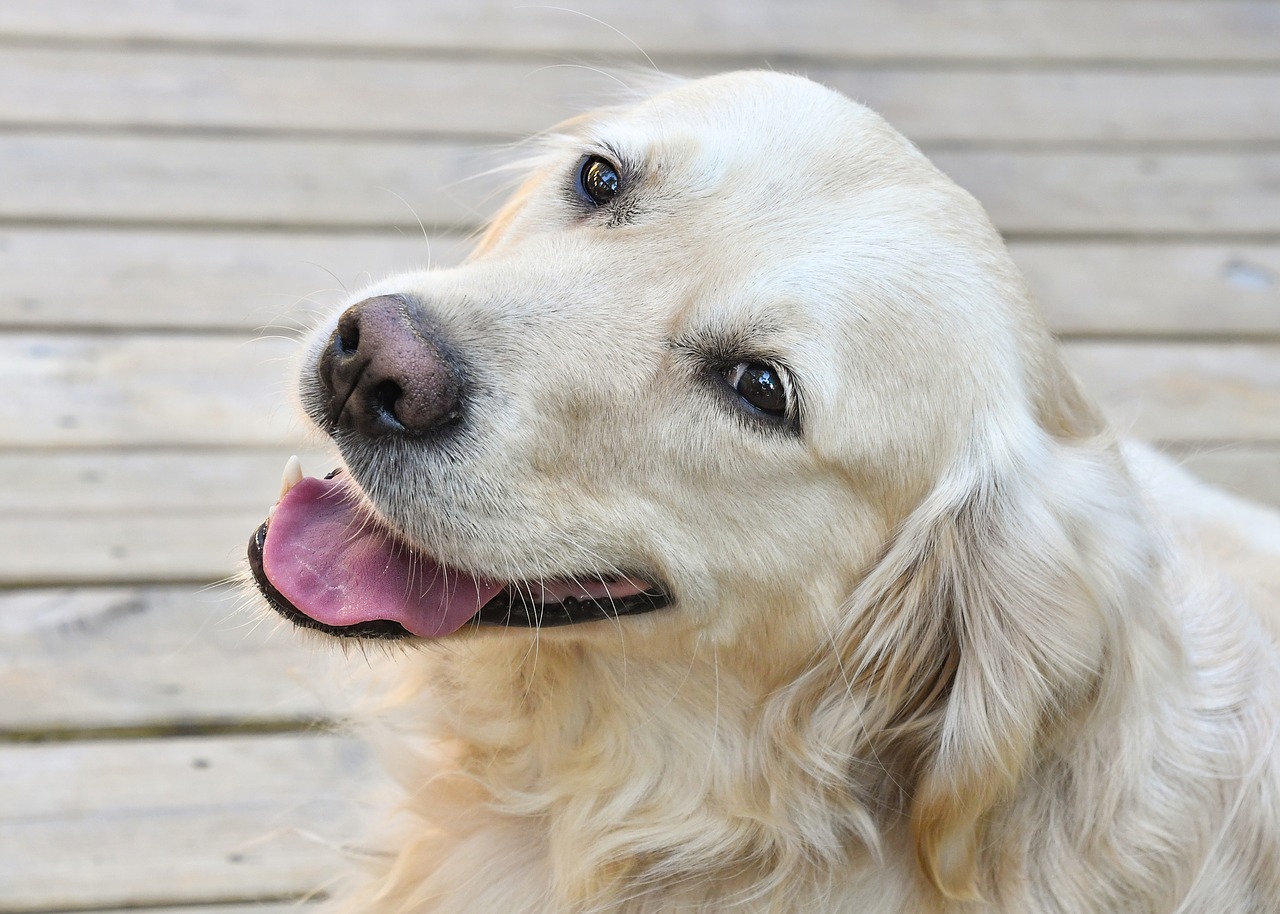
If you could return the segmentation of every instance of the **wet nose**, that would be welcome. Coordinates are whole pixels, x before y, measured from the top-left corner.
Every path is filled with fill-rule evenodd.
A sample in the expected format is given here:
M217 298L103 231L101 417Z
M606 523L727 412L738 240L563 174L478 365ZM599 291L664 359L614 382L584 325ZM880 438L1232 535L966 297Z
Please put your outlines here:
M407 301L399 296L382 296L358 302L342 314L318 364L319 379L327 396L326 413L333 427L355 432L369 438L420 434L457 420L460 414L460 384L456 373L439 347L412 317Z

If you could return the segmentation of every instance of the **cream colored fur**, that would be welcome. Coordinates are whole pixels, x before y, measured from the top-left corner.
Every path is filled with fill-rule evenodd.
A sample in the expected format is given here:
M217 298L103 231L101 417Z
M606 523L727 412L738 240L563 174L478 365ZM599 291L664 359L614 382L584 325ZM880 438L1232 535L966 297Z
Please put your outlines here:
M871 111L798 77L741 72L690 83L574 122L546 142L525 184L463 267L396 275L353 298L398 292L425 302L447 338L483 375L474 409L481 443L464 466L412 451L352 468L374 508L406 537L451 564L519 581L596 569L652 569L675 591L677 605L649 615L540 632L468 629L400 656L392 763L406 791L380 866L335 904L339 910L394 914L590 912L1009 912L1280 912L1280 658L1260 616L1279 604L1280 521L1213 493L1144 450L1123 452L1063 364L997 234L978 205ZM774 357L793 372L803 408L799 434L756 427L708 387L699 353L717 347ZM628 161L626 211L584 214L568 190L581 156L595 151Z

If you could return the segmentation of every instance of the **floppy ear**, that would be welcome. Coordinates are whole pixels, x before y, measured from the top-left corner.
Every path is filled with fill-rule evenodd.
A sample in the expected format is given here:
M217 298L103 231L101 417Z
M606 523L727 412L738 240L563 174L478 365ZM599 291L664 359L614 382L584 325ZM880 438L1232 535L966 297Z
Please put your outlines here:
M871 753L898 767L920 866L943 895L959 899L979 897L984 831L993 811L1009 799L1057 737L1101 695L1111 649L1122 636L1125 603L1138 599L1151 565L1151 552L1125 472L1112 446L1103 439L1056 440L1030 421L1015 434L996 437L966 453L901 526L886 551L859 586L837 644L853 686L865 702L859 713Z

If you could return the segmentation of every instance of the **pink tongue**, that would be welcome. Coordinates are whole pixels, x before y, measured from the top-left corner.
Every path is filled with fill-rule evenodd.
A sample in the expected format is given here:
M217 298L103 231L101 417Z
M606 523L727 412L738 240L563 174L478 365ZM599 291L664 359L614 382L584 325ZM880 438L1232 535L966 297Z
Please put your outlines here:
M277 505L268 527L262 566L269 581L295 608L322 624L339 627L379 620L395 621L413 634L423 637L443 636L456 630L505 588L501 583L482 580L455 569L443 567L420 554L413 554L370 524L339 480L304 479L292 488Z

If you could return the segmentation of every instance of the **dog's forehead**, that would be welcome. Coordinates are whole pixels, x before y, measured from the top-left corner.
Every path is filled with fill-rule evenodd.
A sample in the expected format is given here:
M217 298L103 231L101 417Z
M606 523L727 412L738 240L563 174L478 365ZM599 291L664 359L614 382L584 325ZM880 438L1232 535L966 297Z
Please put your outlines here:
M776 177L810 159L840 159L865 146L873 146L889 128L870 110L829 89L804 78L769 72L735 72L686 82L629 106L612 109L586 123L589 137L639 162L659 160L665 167L700 167L705 170L719 166L720 174L742 165L772 168Z

